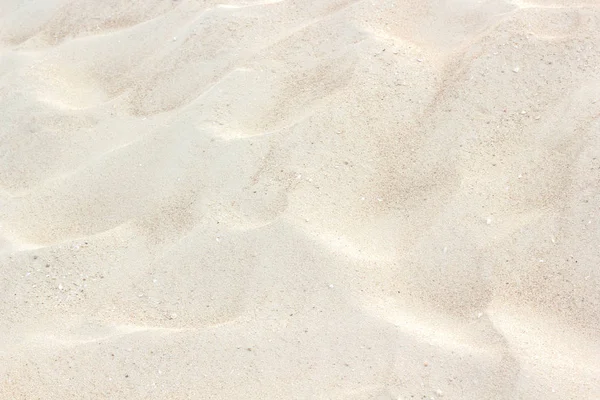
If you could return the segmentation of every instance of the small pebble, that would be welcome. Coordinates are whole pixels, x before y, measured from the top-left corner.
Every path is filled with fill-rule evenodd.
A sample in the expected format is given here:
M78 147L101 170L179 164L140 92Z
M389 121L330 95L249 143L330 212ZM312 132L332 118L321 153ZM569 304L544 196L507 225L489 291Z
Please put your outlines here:
M443 391L441 389L437 389L435 392L435 394L439 396L440 397L444 396L443 395Z
M520 69L517 65L517 67L513 68L513 72L517 73L521 70Z

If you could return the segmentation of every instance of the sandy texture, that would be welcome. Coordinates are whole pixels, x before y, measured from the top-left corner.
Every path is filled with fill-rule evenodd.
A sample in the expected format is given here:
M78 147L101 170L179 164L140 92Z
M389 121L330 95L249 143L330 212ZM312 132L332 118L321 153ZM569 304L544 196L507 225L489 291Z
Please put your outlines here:
M600 1L543 0L349 1L159 0L0 0L0 399L470 399L600 399Z

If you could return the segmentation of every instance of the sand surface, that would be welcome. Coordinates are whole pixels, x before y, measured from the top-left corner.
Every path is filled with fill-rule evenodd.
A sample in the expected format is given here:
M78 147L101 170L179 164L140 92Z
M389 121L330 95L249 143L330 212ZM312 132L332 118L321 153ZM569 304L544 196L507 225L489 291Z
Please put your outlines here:
M0 399L518 399L600 399L600 0L406 0L400 1L294 0L0 0Z

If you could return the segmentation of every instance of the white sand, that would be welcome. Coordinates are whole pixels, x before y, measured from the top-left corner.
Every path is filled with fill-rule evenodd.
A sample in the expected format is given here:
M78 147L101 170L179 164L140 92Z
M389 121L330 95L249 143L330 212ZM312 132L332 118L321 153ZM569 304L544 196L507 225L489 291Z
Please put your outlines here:
M439 399L600 399L600 2L561 0L334 1L164 0L0 0L0 399Z

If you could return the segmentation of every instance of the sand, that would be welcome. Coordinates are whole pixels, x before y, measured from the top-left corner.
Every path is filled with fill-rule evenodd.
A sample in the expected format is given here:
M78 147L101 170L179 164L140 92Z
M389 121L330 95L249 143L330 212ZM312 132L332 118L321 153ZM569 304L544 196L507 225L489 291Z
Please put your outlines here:
M199 0L1 0L0 9L0 399L600 399L600 2L589 0L305 1Z

